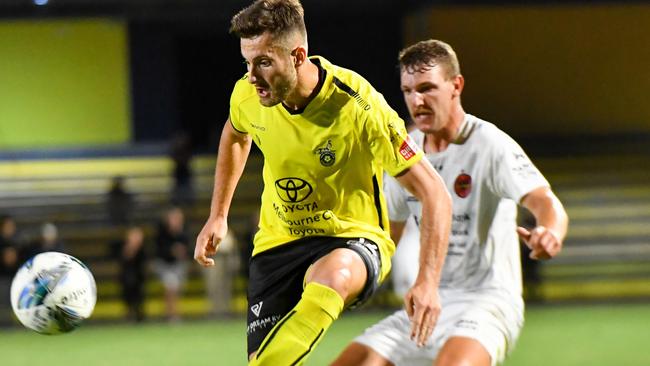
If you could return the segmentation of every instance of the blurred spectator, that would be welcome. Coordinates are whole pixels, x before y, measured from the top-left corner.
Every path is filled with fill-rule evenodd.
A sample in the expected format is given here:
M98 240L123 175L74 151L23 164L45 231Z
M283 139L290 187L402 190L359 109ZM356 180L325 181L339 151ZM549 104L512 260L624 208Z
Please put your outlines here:
M216 265L209 267L202 267L206 289L206 293L211 305L211 315L217 315L227 314L230 310L230 305L232 297L233 277L238 264L236 252L237 245L237 241L233 233L229 230L226 236L219 245L217 254L213 258Z
M185 282L187 274L189 254L189 242L185 227L185 221L184 214L181 208L177 207L173 207L166 212L163 219L158 228L156 240L156 258L155 268L163 284L165 293L166 317L171 321L179 320L178 304L180 293Z
M106 206L109 222L114 225L126 225L130 223L132 218L132 212L134 205L132 194L127 191L125 187L125 179L121 176L116 176L112 178L111 187L107 193L106 202Z
M11 319L10 288L12 279L20 264L19 259L19 244L16 235L16 224L13 218L8 215L0 215L0 325L11 324Z
M65 253L65 247L59 238L58 229L54 224L49 222L42 224L40 232L40 236L26 247L21 254L21 257L23 261L28 259L40 253L52 251Z
M173 173L174 179L174 185L172 193L172 200L173 204L182 205L191 205L194 199L194 192L193 188L191 164L192 154L192 149L190 136L186 132L182 132L175 135L172 140L170 154L172 160L174 164L174 169Z
M249 220L248 230L244 236L242 241L239 246L239 254L241 261L241 274L244 278L248 279L249 275L249 262L252 255L254 244L253 245L254 238L257 233L259 229L259 206L253 212Z
M16 223L12 216L6 215L0 215L0 273L3 277L8 275L10 279L12 278L18 268L19 264L19 255L18 257L20 246L17 237L17 230Z
M142 322L145 318L144 305L146 277L146 266L145 237L143 229L137 226L132 226L127 229L123 239L118 242L114 246L120 265L120 281L122 293L122 298L127 308L127 319L137 322Z

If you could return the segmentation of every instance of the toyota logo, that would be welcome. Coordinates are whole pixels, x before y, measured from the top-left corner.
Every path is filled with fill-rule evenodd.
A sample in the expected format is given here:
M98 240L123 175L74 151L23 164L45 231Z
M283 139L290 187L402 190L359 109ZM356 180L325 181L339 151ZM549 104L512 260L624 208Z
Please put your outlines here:
M290 178L285 178L277 180L275 184L276 191L279 197L285 202L291 203L300 202L304 200L312 193L313 189L311 185L305 180L298 178L292 177Z

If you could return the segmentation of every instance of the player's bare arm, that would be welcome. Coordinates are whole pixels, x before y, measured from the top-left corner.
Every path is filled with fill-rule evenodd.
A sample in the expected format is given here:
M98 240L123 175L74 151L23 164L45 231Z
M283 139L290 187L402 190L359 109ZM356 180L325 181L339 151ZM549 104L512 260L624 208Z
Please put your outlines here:
M395 242L396 246L399 242L402 236L404 229L406 225L406 222L392 221L390 221L390 231L391 239Z
M206 267L214 265L214 260L210 257L216 254L219 244L226 236L228 230L227 225L227 216L236 186L241 176L250 151L252 141L249 135L236 131L228 118L225 124L221 136L217 159L214 186L212 197L210 216L196 239L194 258L199 264Z
M419 346L423 346L426 340L432 333L441 309L440 301L437 290L440 280L442 269L447 251L449 234L451 225L452 207L451 199L442 179L426 159L423 159L397 178L399 182L415 196L422 203L422 219L420 223L421 241L419 271L415 283L405 296L405 302L406 310L412 323L411 336Z
M536 227L529 231L521 226L516 230L520 236L531 250L530 258L535 259L549 259L554 257L561 251L564 239L566 235L568 226L568 217L561 202L549 187L541 187L532 191L523 197L521 203L525 207L533 214L536 220Z

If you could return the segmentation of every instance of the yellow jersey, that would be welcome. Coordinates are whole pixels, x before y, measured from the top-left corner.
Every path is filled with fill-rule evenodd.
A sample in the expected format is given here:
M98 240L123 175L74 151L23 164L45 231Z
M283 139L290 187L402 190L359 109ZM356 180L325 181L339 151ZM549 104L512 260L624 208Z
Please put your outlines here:
M404 171L422 158L422 151L410 140L403 121L378 92L362 77L351 71L334 65L321 57L310 58L320 68L320 81L309 103L301 111L291 112L281 104L271 107L261 105L254 86L244 77L236 83L230 101L230 121L236 130L250 135L264 156L263 178L264 186L261 200L260 229L255 237L253 255L307 236L364 237L377 243L382 253L382 280L390 268L390 262L385 263L393 254L395 246L390 238L388 216L382 189L383 170L394 176Z

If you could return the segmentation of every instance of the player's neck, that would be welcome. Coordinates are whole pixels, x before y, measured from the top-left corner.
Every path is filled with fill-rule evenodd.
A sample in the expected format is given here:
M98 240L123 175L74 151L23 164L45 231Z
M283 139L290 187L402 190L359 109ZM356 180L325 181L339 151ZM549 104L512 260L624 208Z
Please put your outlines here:
M296 111L302 109L310 102L313 97L313 92L319 82L319 67L307 59L304 64L299 67L297 77L297 84L294 90L283 102L286 108Z
M445 151L458 137L462 125L465 119L465 113L461 106L458 106L450 116L449 120L441 130L425 134L424 143L424 153L433 153Z

